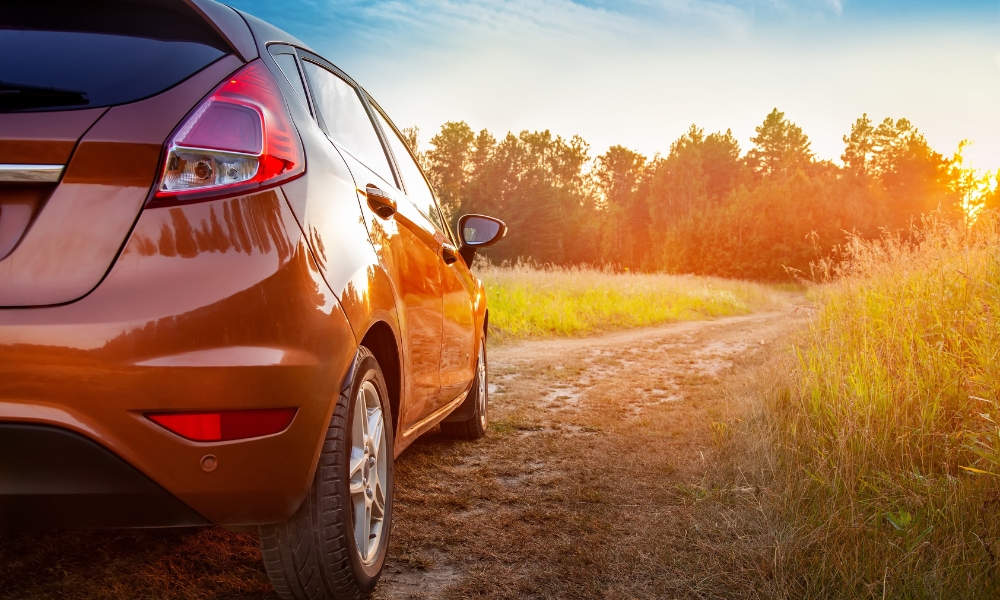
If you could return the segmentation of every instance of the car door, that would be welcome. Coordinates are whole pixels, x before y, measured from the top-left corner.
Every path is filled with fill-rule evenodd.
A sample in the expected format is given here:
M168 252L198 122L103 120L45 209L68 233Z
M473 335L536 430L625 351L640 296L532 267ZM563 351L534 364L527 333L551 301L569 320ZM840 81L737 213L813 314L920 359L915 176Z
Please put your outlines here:
M397 308L402 336L404 372L403 381L405 402L401 406L400 419L404 432L417 425L437 408L440 391L439 367L441 348L443 309L440 273L440 242L435 238L433 225L411 206L400 190L382 143L356 87L319 58L307 55L301 63L324 131L344 158L361 193L370 186L377 187L397 202L397 212L386 219L376 215L362 195L361 203L369 234L382 263L396 287Z
M444 406L469 389L474 376L477 353L473 298L476 288L473 277L462 259L458 256L456 246L425 177L399 133L380 110L376 108L375 113L391 149L408 198L413 205L435 225L435 234L441 245L440 263L441 273L441 288L443 307L442 346L440 362L440 386L439 405Z

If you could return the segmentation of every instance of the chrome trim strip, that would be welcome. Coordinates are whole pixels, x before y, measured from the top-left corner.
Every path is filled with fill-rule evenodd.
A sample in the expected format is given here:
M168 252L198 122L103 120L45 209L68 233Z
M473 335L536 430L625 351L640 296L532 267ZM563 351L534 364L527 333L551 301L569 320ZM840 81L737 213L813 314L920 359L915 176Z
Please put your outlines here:
M0 182L9 182L54 183L59 181L64 169L64 165L43 165L21 164L0 164Z

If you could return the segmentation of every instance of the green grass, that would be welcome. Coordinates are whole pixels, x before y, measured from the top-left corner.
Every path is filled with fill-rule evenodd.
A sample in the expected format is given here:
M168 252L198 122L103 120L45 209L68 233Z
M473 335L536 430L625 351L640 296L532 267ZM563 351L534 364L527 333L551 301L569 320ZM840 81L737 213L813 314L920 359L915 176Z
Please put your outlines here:
M521 264L501 267L477 266L477 274L486 286L490 309L490 335L502 341L533 337L585 335L596 332L682 321L748 314L754 311L778 306L779 294L760 284L703 277L620 273L588 268L541 268Z
M771 387L766 414L755 426L765 464L774 465L776 475L770 496L788 529L789 548L784 549L783 588L790 597L905 598L932 597L999 597L1000 585L1000 477L988 474L1000 471L1000 221L986 217L971 232L930 222L911 244L891 237L877 242L852 241L845 250L847 262L838 269L838 282L815 291L822 309L795 352L797 369L789 371L784 386Z

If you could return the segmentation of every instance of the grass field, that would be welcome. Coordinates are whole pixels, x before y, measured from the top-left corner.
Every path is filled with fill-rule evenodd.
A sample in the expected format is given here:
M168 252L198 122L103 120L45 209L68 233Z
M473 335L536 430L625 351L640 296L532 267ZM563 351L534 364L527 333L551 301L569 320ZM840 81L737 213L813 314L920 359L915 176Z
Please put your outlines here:
M769 287L754 283L705 277L622 273L589 268L536 267L521 264L503 267L485 266L475 270L486 286L490 307L490 335L500 341L533 337L570 336L678 321L741 315L773 307L778 303L777 294Z
M920 597L996 597L1000 592L1000 432L1000 229L996 220L984 220L971 232L931 223L912 244L889 238L873 243L855 241L849 246L837 282L815 292L820 314L789 356L759 373L757 380L735 395L749 400L732 459L760 477L775 532L775 588L770 595L781 597L913 598Z

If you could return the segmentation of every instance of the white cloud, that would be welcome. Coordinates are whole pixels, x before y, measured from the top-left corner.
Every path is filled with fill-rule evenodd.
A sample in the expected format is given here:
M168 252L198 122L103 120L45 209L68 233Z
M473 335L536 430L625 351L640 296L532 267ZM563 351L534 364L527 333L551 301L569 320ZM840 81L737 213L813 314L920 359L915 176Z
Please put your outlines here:
M418 0L410 2L385 0L372 3L354 4L348 9L352 14L362 16L365 22L414 33L433 33L439 43L446 43L473 33L486 36L525 37L536 35L553 36L559 40L627 40L639 33L650 34L661 28L682 25L726 31L743 31L749 24L747 13L737 6L709 0L639 0L590 6L568 0ZM347 12L343 3L331 2L330 9L339 12Z

